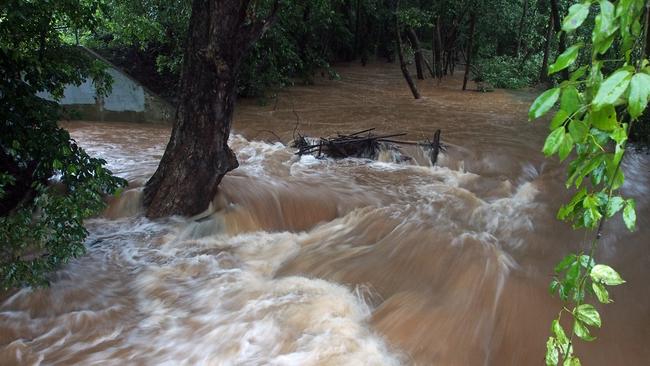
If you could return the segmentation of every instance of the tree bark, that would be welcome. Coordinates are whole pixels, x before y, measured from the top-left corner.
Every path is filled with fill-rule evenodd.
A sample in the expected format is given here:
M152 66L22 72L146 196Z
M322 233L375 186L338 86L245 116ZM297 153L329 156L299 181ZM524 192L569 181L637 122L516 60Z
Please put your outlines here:
M361 47L360 40L360 33L361 11L361 0L356 0L355 21L355 30L354 47L355 57L357 57L361 54L360 47Z
M414 50L414 55L416 70L417 79L422 80L424 79L423 64L423 57L422 52L419 41L417 35L412 27L408 27L406 33L409 40Z
M524 25L525 25L525 21L528 9L528 0L524 0L522 14L520 21L518 35L516 49L515 56L519 57L522 42Z
M476 19L476 13L477 12L473 11L471 17L470 23L469 38L467 50L467 61L466 61L464 77L462 90L466 90L467 83L471 65L471 59L473 44L474 34Z
M250 47L272 24L279 4L275 1L269 16L259 18L249 6L250 0L193 0L192 12L180 86L181 94L171 137L157 170L144 187L144 202L147 216L153 218L175 215L195 215L208 208L224 175L239 166L235 156L227 144L232 122L232 117L236 96L236 82L242 60Z
M560 34L559 42L558 47L558 54L562 54L566 49L566 33L561 31L561 22L559 14L559 8L557 0L550 0L551 10L553 18L553 22L555 30L555 32ZM562 71L562 76L565 80L569 78L569 73L568 68Z
M436 21L435 28L435 33L433 37L435 45L435 62L434 68L437 79L442 79L443 73L442 61L443 53L442 54L443 48L441 36L441 23L440 16L438 16Z
M396 41L396 46L401 70L404 77L415 99L419 99L421 97L419 92L409 72L403 53L401 33L397 13L399 9L399 0L397 0L396 3L395 21Z
M544 50L543 60L540 72L540 78L539 76L540 81L544 82L548 80L547 70L548 68L548 64L550 49L550 45L553 32L554 18L552 14L549 17L549 22L546 37L545 43Z

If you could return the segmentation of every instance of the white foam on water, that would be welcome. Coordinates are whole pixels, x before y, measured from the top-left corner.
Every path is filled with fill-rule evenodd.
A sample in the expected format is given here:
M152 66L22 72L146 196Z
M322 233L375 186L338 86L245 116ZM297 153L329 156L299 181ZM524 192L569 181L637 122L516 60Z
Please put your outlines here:
M282 263L296 254L300 248L298 241L307 234L257 232L231 236L220 234L204 236L183 222L175 232L162 235L151 230L151 224L142 219L134 221L129 229L122 221L120 229L112 234L113 238L123 235L116 245L91 247L89 256L67 269L77 275L103 277L117 275L122 286L128 288L121 317L131 320L128 327L116 327L86 339L80 339L69 331L85 324L98 324L110 309L72 311L60 302L57 307L62 313L54 317L50 314L44 318L24 312L8 311L23 301L29 302L30 290L24 290L2 305L3 327L11 318L16 326L28 324L42 335L32 340L21 339L1 348L3 354L17 362L28 359L36 361L61 362L79 357L78 362L85 364L116 364L131 363L155 365L164 364L241 365L396 365L401 362L370 329L367 322L371 312L364 300L350 288L323 280L296 276L276 278L275 273ZM80 277L56 282L51 289L43 290L45 298L53 301L64 286L72 286L94 292L100 304L120 302L111 292L111 287L88 288L93 282ZM110 262L95 273L89 266L92 257L100 257ZM138 234L127 238L126 232L141 233L148 230L150 240L138 241ZM106 229L110 222L96 223ZM97 235L105 237L106 232Z

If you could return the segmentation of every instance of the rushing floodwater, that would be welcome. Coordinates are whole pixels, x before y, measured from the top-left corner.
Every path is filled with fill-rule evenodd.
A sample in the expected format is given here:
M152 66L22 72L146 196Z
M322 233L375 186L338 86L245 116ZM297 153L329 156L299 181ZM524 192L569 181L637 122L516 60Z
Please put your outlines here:
M586 236L553 219L558 206L569 197L563 187L564 167L544 159L539 151L546 131L545 123L524 123L531 95L498 91L491 93L460 92L458 79L420 82L424 99L413 101L395 65L341 67L342 81L319 81L317 86L291 88L264 107L247 100L239 104L231 143L242 167L226 177L213 204L216 213L190 219L148 220L141 215L139 188L154 171L169 136L168 127L111 123L65 123L74 137L91 153L106 159L112 171L130 180L132 188L112 203L103 217L88 221L88 253L55 274L50 288L6 294L0 305L0 364L295 365L541 365L550 321L562 305L546 291L554 264L568 252L584 246ZM596 259L612 264L628 282L612 290L615 303L601 308L604 325L594 344L576 346L586 365L647 365L650 359L650 199L650 158L641 154L630 154L625 162L626 194L637 198L639 232L627 233L618 217L606 226ZM416 158L412 163L393 163L388 153L376 162L358 159L333 160L298 157L276 138L289 142L298 115L300 133L318 136L375 127L383 133L407 132L409 140L424 140L440 127L447 150L435 168L428 166L422 151L410 147L403 152Z

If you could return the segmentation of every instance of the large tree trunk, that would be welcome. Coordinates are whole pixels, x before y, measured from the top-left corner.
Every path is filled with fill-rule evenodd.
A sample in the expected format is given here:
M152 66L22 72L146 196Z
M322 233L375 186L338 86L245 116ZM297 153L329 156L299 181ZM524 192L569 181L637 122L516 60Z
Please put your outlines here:
M193 4L180 87L181 96L171 137L157 170L144 188L144 201L148 217L161 217L171 215L193 215L206 210L216 193L218 185L225 174L238 166L235 155L227 145L236 95L236 81L242 60L249 48L271 24L278 8L275 2L269 18L258 18L250 8L248 0L194 0Z
M471 17L470 23L469 38L467 49L467 53L465 69L463 83L462 90L466 90L469 75L471 66L471 58L473 46L474 33L476 20L476 13L477 12L473 11Z
M422 52L419 41L417 35L412 27L408 27L406 31L407 36L414 50L414 57L415 61L417 78L420 80L424 80L423 63L423 57Z

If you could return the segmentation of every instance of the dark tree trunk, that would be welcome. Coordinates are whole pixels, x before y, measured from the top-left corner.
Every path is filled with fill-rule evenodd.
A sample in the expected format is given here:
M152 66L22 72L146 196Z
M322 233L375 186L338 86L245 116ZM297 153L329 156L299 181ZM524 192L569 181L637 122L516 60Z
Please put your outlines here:
M361 13L361 0L356 0L355 21L355 30L354 47L355 57L360 55L361 53L360 49L361 47L360 33Z
M449 55L449 59L450 75L454 76L455 66L455 62L457 58L457 51L454 47L454 49L450 50Z
M474 33L476 20L476 12L472 12L470 23L469 38L467 50L467 58L465 68L463 84L462 90L466 90L467 83L471 65L471 58L473 46Z
M437 79L442 79L443 74L442 59L442 54L443 48L441 36L441 26L440 22L441 22L440 18L438 15L436 22L434 30L435 33L433 37L435 45L435 57L434 68Z
M515 56L519 56L521 48L522 41L523 35L523 31L527 14L528 8L528 0L524 0L523 7L522 15L520 20L519 27L517 42Z
M550 47L553 30L554 18L552 14L550 14L545 43L544 49L543 60L540 72L539 80L543 82L548 81L548 77L547 73L549 56L550 51Z
M408 27L406 33L409 40L414 50L414 57L415 61L417 78L420 80L424 80L423 63L423 56L418 37L413 28Z
M250 47L266 30L274 19L278 4L274 3L271 13L267 18L259 18L248 8L249 0L193 0L192 12L180 86L181 94L171 138L156 172L147 183L144 190L144 203L147 208L147 216L155 218L171 215L194 215L208 208L224 175L238 166L235 155L227 145L236 95L236 82L241 62Z
M396 47L400 64L401 71L415 99L419 99L421 97L416 85L411 76L404 58L403 51L401 33L397 12L399 8L399 0L397 0L396 3L395 21L396 43Z
M566 32L561 32L561 22L559 14L559 8L557 0L550 0L551 10L553 18L553 22L556 33L560 33L558 48L558 54L562 54L566 49ZM567 68L562 71L562 77L565 79L569 79L569 69Z
M366 8L361 8L363 23L362 21L361 40L361 54L360 58L362 66L366 66L369 57L369 53L375 44L375 34L373 24L370 17L366 12Z
M438 47L436 34L437 24L437 19L435 19L433 24L432 31L431 48L432 52L431 57L431 63L434 70L434 78L437 77L437 62L438 56L437 58Z

